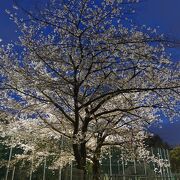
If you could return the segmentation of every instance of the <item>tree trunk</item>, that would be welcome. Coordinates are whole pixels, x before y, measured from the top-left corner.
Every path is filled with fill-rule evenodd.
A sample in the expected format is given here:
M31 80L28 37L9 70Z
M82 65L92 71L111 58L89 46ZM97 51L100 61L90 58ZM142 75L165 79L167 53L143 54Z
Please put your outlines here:
M100 164L99 159L99 158L94 156L93 159L93 180L101 180Z
M101 150L102 144L105 138L105 135L104 137L100 136L101 137L97 138L97 146L95 151L94 154L92 161L93 161L93 169L92 167L93 173L93 180L101 180L101 173L100 160L99 162L101 154Z
M77 169L82 170L83 174L83 180L87 179L86 178L87 171L86 170L86 152L84 152L85 148L85 144L83 142L82 144L78 145L80 144L73 144L73 148L76 164L77 162Z

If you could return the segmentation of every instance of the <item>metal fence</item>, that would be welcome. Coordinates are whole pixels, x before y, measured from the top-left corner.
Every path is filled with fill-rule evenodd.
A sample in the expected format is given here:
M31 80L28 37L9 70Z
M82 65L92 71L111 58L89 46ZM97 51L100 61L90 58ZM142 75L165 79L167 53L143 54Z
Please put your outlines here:
M180 180L180 174L172 174L170 166L165 167L161 167L153 163L148 163L144 161L138 161L134 160L128 161L124 160L122 155L119 151L115 152L112 148L106 158L102 160L101 169L101 179L104 180L161 180ZM73 162L68 166L62 169L54 170L48 169L48 165L45 159L43 164L38 171L31 171L33 169L25 170L24 177L23 176L19 179L19 174L24 174L19 171L23 171L23 169L18 169L15 167L11 167L9 162L10 162L12 151L10 148L9 161L7 165L3 170L4 172L2 177L0 177L0 180L80 180L84 180L84 175L82 171L75 168L77 166ZM154 155L170 164L169 159L169 154L168 150L157 148L159 149L151 149L151 155L155 154ZM92 171L90 167L86 176L86 180L92 180ZM156 171L153 170L156 169Z
M23 177L16 176L17 174L15 173L17 173L14 168L9 170L8 177L6 178L7 177L0 178L0 180L42 180L84 180L84 175L82 171L75 168L67 167L69 168L64 169L60 172L61 171L57 171L52 173L51 170L46 170L45 175L43 169L42 170L40 174L38 176L35 171L30 178L30 176L28 175ZM132 175L112 174L113 175L107 174L101 174L101 180L180 180L180 174L171 174L171 176L166 175L160 176L162 175L140 175L136 174ZM92 174L87 174L85 179L88 180L92 180Z

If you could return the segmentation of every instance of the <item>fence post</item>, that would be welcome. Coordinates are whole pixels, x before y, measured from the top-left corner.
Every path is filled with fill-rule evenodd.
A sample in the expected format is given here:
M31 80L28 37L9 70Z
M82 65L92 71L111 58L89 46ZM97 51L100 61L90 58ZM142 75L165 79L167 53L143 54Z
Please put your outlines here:
M124 159L123 152L121 156L122 156L122 166L123 176L123 180L125 180L125 172L124 163Z
M63 143L63 136L61 134L61 139L60 152L60 159L62 154L63 145L64 141ZM63 179L62 178L62 168L60 164L59 169L59 180Z
M33 179L32 178L33 169L34 157L34 149L33 151L31 164L30 176L29 180Z
M151 152L152 156L154 156L154 152L152 146L151 148ZM153 163L154 170L156 168L155 163ZM157 180L157 176L156 175L157 175L155 171L155 179L156 180Z
M61 180L62 174L61 170L61 166L59 166L59 180Z
M137 180L137 174L136 163L136 159L134 157L134 170L135 176L135 180Z
M15 169L15 165L13 168L12 176L12 180L14 180Z
M164 149L160 148L161 160L162 158L164 162L165 160L165 158ZM166 171L166 169L163 165L162 169L163 179L165 178L166 180L166 174L167 176Z
M110 169L109 168L110 173L110 177L113 177L112 176L112 165L111 152L111 147L109 147L109 157ZM111 179L112 178L110 178L110 179Z
M46 172L46 157L45 155L44 163L43 176L43 180L45 180Z
M8 178L8 175L9 171L10 163L12 155L12 144L11 146L9 156L7 167L6 175L5 180L9 179Z
M164 157L167 164L166 165L169 163L167 158L166 149L163 149ZM168 166L167 165L165 169L166 173L167 177L168 175L168 179L169 179L169 175Z
M73 162L71 160L70 173L70 180L72 180L73 174L72 167L73 169Z
M147 179L147 170L146 161L145 160L143 161L144 167L145 179Z
M172 178L172 174L171 169L169 166L168 171L168 172L170 179ZM169 152L170 151L166 150L167 155L167 159L169 164L170 165L170 163Z
M162 180L163 178L163 174L161 165L159 166L160 168L160 172ZM160 148L158 148L158 155L159 159L161 159L161 155Z

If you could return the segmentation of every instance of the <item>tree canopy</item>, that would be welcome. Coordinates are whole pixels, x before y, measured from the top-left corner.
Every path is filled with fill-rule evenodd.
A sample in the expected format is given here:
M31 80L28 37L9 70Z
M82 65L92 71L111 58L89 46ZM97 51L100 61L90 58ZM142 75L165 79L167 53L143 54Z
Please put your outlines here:
M3 129L8 129L5 134L12 137L20 144L26 144L29 148L29 137L33 142L38 141L37 133L49 142L53 139L60 139L63 135L71 144L71 151L79 169L86 171L86 160L93 162L94 179L99 179L100 159L103 151L107 150L108 146L118 146L127 151L127 156L134 156L143 158L148 157L143 141L146 136L145 127L154 121L158 120L161 113L170 118L178 116L179 88L179 63L174 63L165 52L163 35L159 35L153 30L140 31L136 26L127 27L124 21L125 13L131 13L131 7L136 1L120 1L103 0L99 2L90 0L50 0L48 4L37 12L31 11L21 8L25 14L21 19L17 14L20 10L16 7L17 13L10 13L11 18L16 22L21 32L18 43L5 46L0 48L0 72L2 77L1 86L1 106L4 112L9 113L8 123L1 122Z

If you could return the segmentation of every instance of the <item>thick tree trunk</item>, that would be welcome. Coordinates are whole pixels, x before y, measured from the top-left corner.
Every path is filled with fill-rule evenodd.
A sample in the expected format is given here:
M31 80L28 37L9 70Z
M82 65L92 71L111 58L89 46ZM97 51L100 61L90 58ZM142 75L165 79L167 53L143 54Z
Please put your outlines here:
M101 180L101 176L100 165L99 158L98 158L94 156L93 159L93 180Z
M101 173L100 160L99 162L101 154L101 150L102 144L105 138L105 135L104 137L100 136L97 140L97 146L95 151L94 154L92 161L93 161L93 180L101 180Z
M86 153L85 144L83 143L79 144L81 145L77 144L73 144L73 148L76 164L77 162L77 169L81 170L83 173L83 180L87 179L86 178L87 171L86 168Z

